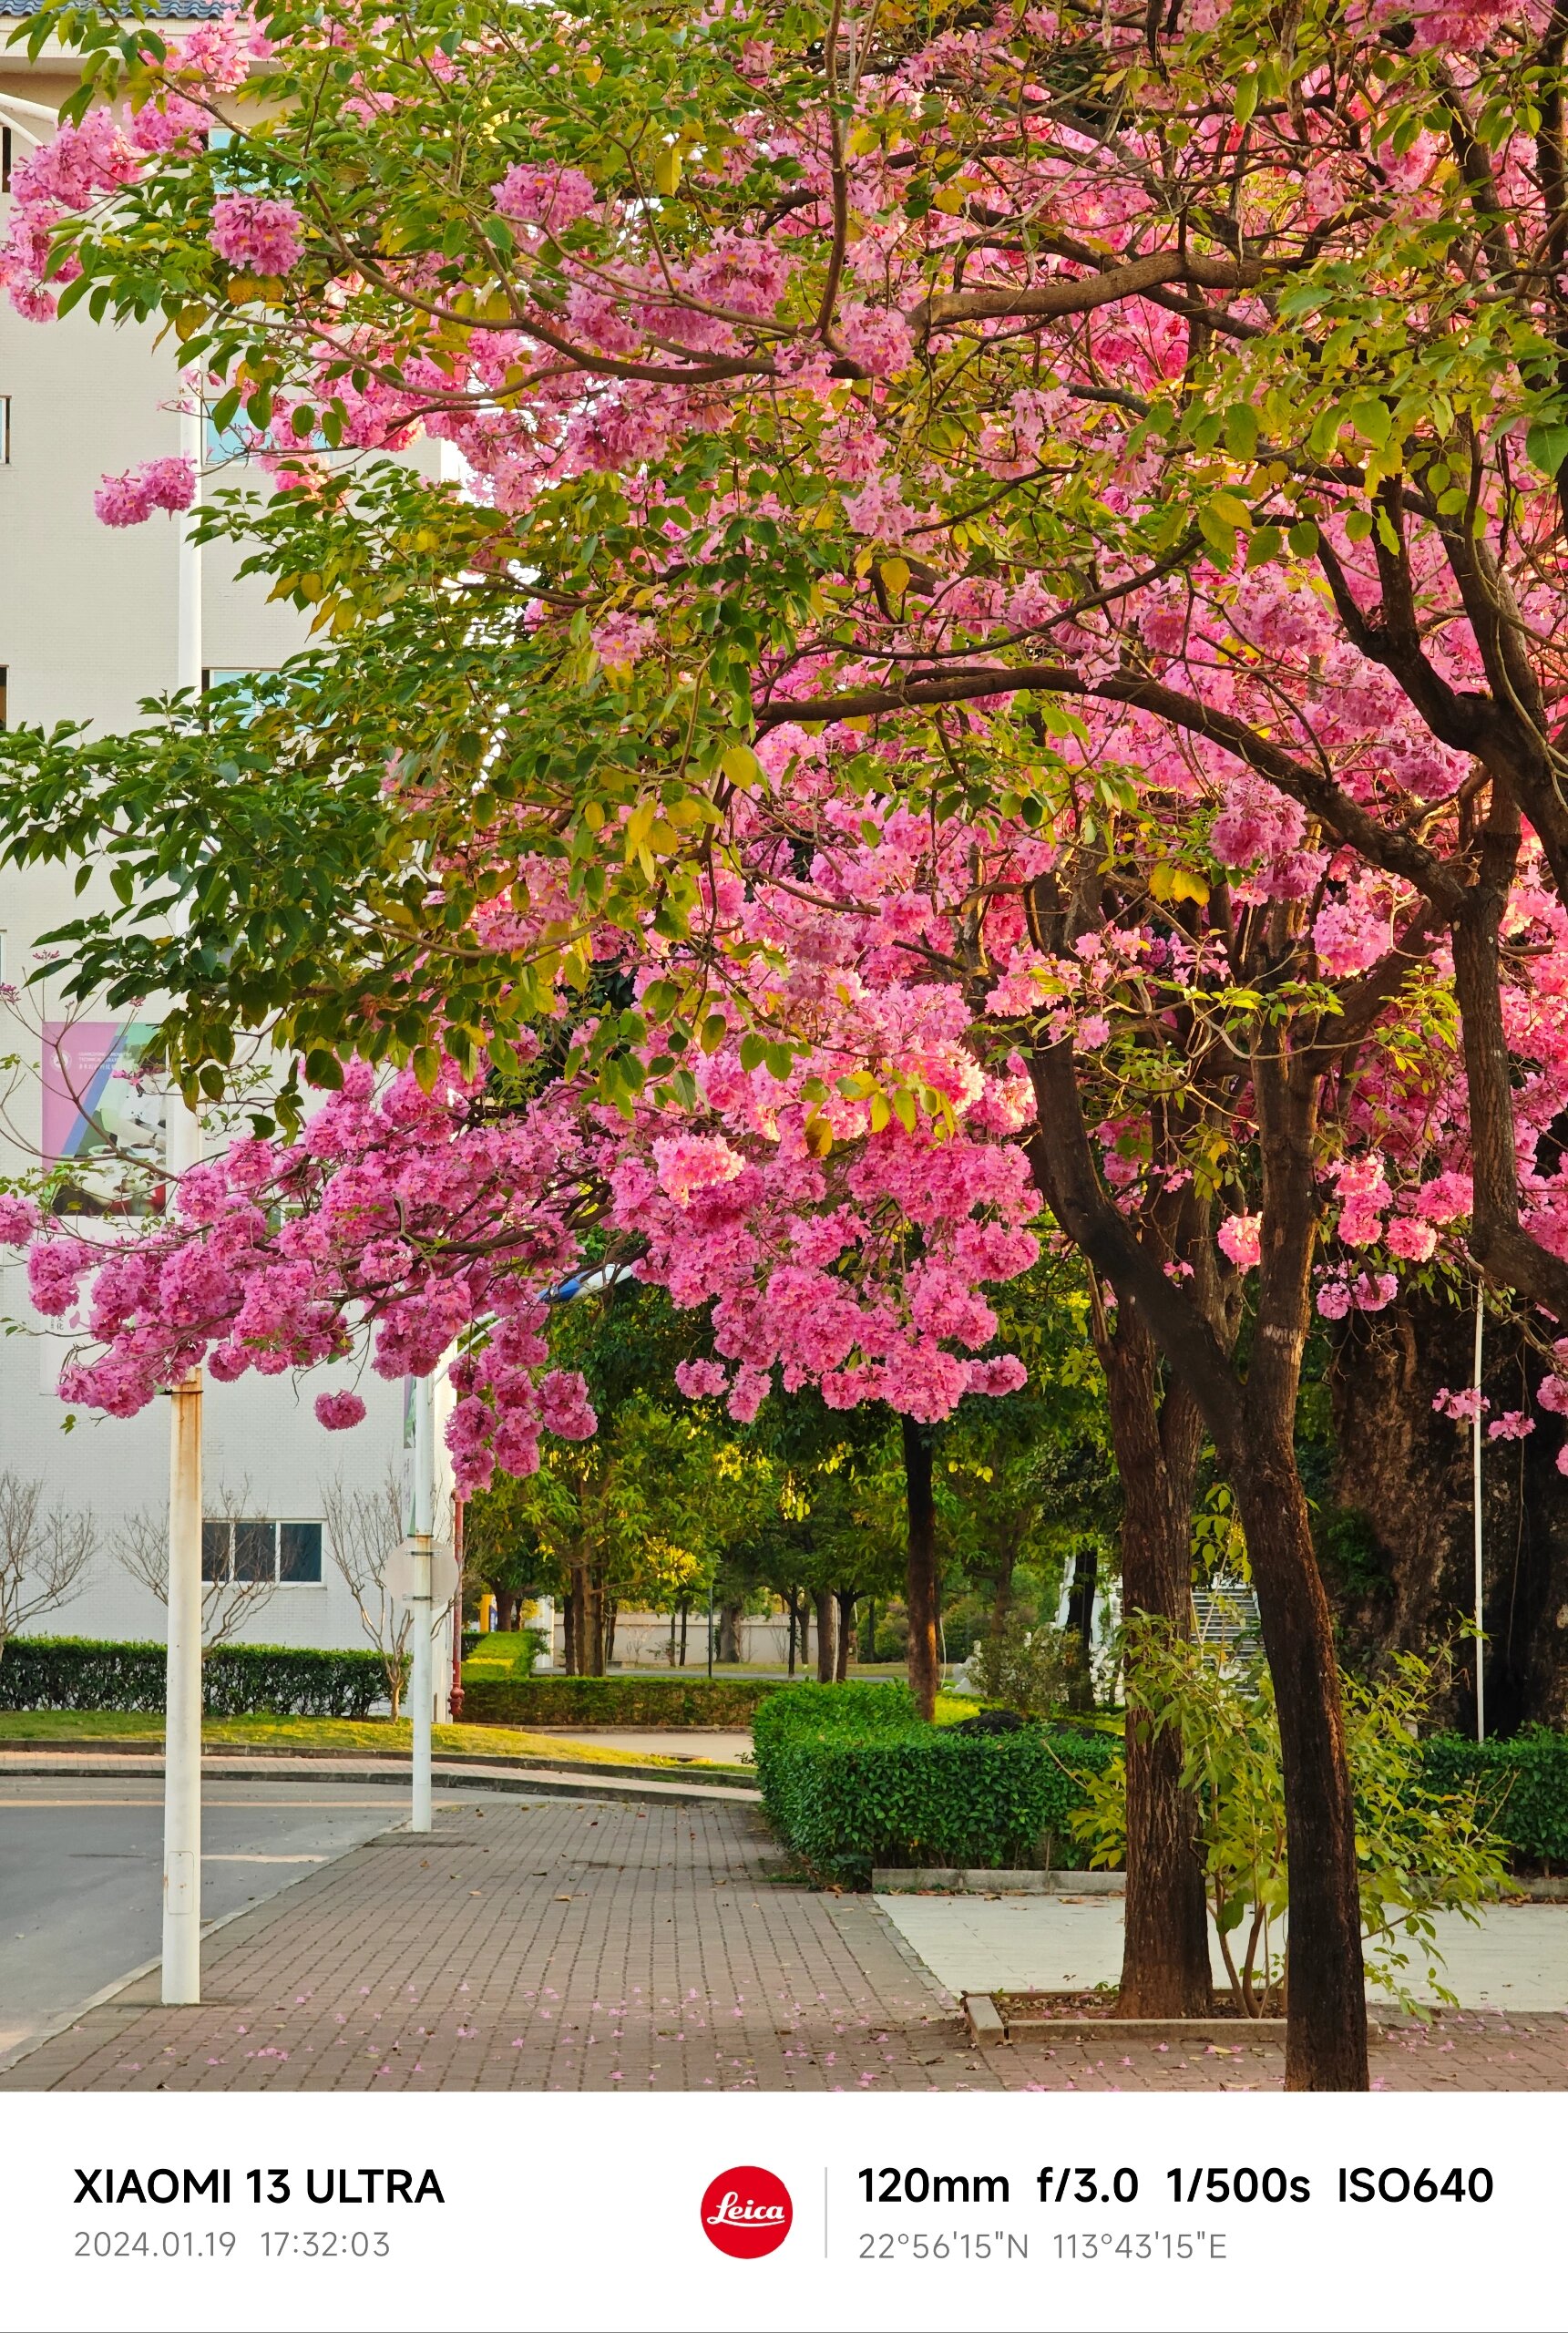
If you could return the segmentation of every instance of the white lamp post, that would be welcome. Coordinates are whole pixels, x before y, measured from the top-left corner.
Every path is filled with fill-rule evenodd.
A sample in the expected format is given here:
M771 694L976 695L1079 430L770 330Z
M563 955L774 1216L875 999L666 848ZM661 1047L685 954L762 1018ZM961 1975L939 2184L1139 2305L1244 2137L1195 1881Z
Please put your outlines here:
M169 1546L166 1692L166 1774L164 1835L161 1997L165 2004L194 2004L200 2000L202 1604L201 1372L195 1369L170 1392ZM181 536L177 555L177 687L199 692L201 683L201 564L200 549L187 529ZM170 1185L201 1157L200 1121L172 1086L166 1107L166 1169ZM194 383L181 382L180 449L200 471L202 413Z
M432 1747L434 1689L432 1650L432 1577L435 1495L435 1372L414 1379L415 1432L410 1541L413 1559L411 1711L413 1747L412 1764L413 1808L411 1828L415 1832L432 1831Z

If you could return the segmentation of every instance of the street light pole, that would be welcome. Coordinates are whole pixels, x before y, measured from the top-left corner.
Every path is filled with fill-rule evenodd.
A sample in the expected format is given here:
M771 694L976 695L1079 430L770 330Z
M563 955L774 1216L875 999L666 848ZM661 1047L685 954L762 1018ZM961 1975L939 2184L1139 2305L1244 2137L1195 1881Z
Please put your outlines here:
M170 1390L170 1423L161 1999L166 2004L196 2004L200 1999L202 1619L202 1377L199 1368ZM184 534L177 554L177 686L200 691L201 659L201 570L200 547ZM200 1120L171 1084L166 1116L166 1188L170 1207L177 1180L201 1158ZM183 381L179 450L194 460L200 477L201 417L200 402Z
M433 1827L432 1793L432 1748L434 1686L432 1648L432 1571L435 1491L435 1454L434 1374L414 1379L415 1423L413 1495L410 1534L414 1567L412 1670L410 1686L413 1747L412 1775L413 1806L411 1827L416 1833L429 1833Z

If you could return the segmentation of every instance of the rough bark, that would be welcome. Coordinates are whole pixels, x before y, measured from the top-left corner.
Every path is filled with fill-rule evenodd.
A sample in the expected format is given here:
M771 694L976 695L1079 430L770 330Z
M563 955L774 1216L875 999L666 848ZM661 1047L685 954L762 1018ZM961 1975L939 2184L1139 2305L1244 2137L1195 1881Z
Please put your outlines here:
M833 1683L835 1675L835 1608L832 1591L822 1590L815 1593L814 1601L817 1637L816 1671L817 1682Z
M1194 1794L1181 1788L1182 1738L1173 1727L1155 1732L1130 1709L1125 1730L1128 1836L1124 1940L1118 2013L1131 2017L1175 2017L1209 2010L1213 1997L1206 1903L1198 1838L1199 1812ZM1149 1614L1184 1634L1191 1627L1191 1516L1202 1425L1195 1406L1178 1385L1166 1393L1163 1418L1155 1348L1134 1306L1122 1306L1113 1329L1099 1341L1106 1374L1112 1443L1123 1490L1121 1547L1123 1612Z
M1250 1437L1248 1456L1233 1458L1230 1474L1246 1535L1279 1717L1290 1883L1286 2087L1295 2090L1359 2090L1368 2087L1367 2025L1355 1824L1330 1609L1313 1555L1309 1515L1287 1438L1271 1441L1260 1432Z
M722 1663L738 1664L741 1659L739 1629L744 1606L737 1602L728 1602L720 1608L716 1658Z
M907 1605L909 1627L907 1654L909 1684L922 1717L932 1719L940 1680L939 1626L939 1584L933 1481L932 1441L928 1429L906 1416L901 1420L907 1512Z
M1030 1059L1039 1120L1030 1151L1038 1183L1061 1228L1126 1303L1135 1303L1170 1367L1198 1410L1235 1493L1250 1548L1264 1637L1278 1695L1291 1885L1291 1970L1287 2005L1286 2088L1301 2090L1366 2090L1369 2081L1354 1819L1329 1609L1317 1567L1292 1443L1316 1227L1315 1156L1317 1098L1328 1053L1309 1043L1293 1059L1277 1027L1266 1023L1257 1033L1250 1066L1260 1133L1262 1240L1255 1329L1242 1380L1210 1311L1166 1274L1166 1256L1112 1203L1099 1176L1067 1044L1040 1046Z
M1473 1643L1460 1635L1472 1624L1474 1594L1470 1432L1432 1410L1437 1391L1469 1384L1473 1366L1473 1311L1412 1287L1378 1315L1350 1317L1338 1338L1329 1375L1337 1444L1330 1495L1319 1515L1318 1532L1332 1603L1350 1660L1369 1662L1396 1649L1424 1652L1455 1639L1454 1683L1437 1713L1466 1734L1474 1731ZM1487 1443L1482 1449L1487 1731L1507 1734L1528 1723L1568 1723L1568 1485L1555 1468L1558 1434L1538 1428L1522 1442ZM1516 1330L1487 1321L1482 1386L1492 1414L1529 1408L1541 1371Z
M853 1589L840 1589L835 1593L836 1613L836 1647L835 1669L835 1681L846 1681L849 1660L854 1644L855 1614L857 1598Z

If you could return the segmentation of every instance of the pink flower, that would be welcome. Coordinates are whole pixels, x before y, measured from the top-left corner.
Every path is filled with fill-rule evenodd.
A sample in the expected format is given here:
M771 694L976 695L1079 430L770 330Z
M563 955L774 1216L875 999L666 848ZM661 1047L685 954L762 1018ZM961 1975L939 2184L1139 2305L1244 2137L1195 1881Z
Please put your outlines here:
M543 226L548 231L558 232L593 207L597 198L592 183L582 171L569 166L549 165L538 168L515 164L491 190L498 212L518 221Z
M347 1391L317 1394L313 1406L317 1423L329 1431L339 1431L354 1427L363 1422L367 1413L365 1403L358 1394Z
M2 1195L0 1198L0 1244L18 1246L25 1245L37 1227L40 1219L39 1210L33 1201L13 1195Z
M856 303L848 303L840 312L835 324L836 335L846 355L874 378L888 377L904 371L913 362L914 344L907 326L897 312L872 309Z
M654 623L614 612L600 622L590 632L590 645L603 665L614 673L629 673L646 653L657 635Z
M1535 1421L1518 1410L1501 1413L1487 1428L1489 1440L1521 1440L1534 1430Z
M687 1207L696 1193L733 1181L744 1172L745 1160L723 1139L684 1136L656 1138L651 1146L661 1186L677 1206Z
M301 257L304 221L293 205L285 200L238 194L219 196L213 206L209 240L220 257L234 268L263 278L287 275L296 266Z
M724 1393L729 1382L726 1370L712 1361L692 1360L678 1363L673 1373L679 1389L689 1399L719 1396Z
M162 457L119 476L106 476L94 495L94 509L101 523L116 528L142 523L158 509L174 512L189 509L195 498L197 482L194 463L186 457Z
M1250 1269L1259 1265L1261 1251L1261 1215L1231 1215L1220 1227L1216 1235L1217 1243L1223 1251L1238 1269Z

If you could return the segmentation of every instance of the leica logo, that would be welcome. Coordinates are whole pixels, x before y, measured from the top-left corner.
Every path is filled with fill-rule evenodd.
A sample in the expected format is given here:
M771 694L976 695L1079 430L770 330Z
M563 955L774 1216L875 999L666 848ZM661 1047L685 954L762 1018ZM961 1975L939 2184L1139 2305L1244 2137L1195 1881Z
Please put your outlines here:
M714 2246L733 2258L758 2258L773 2252L786 2239L792 2223L793 2208L787 2189L774 2174L758 2166L737 2166L712 2180L702 2199L701 2215L704 2233Z

